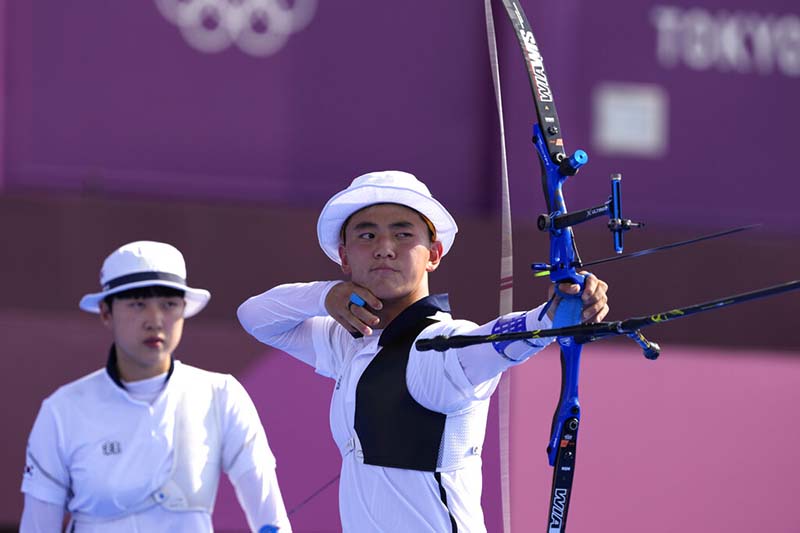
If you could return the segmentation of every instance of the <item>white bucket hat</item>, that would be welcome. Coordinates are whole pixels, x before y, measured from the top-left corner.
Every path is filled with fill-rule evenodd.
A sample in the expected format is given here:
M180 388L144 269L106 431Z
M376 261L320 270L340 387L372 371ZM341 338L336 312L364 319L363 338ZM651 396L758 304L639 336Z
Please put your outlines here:
M150 241L137 241L122 246L113 252L105 259L100 275L101 292L84 295L79 303L80 309L93 313L100 313L99 304L106 296L128 290L148 286L163 286L185 291L185 306L184 317L188 318L196 314L204 308L210 299L210 291L193 288L186 285L186 268L184 258L178 249L168 244Z
M353 213L371 205L383 203L399 204L417 211L429 219L436 231L437 239L443 244L443 255L447 253L453 244L458 228L453 218L441 203L434 199L426 185L410 173L399 171L384 171L365 174L354 179L349 187L333 196L322 209L317 226L318 239L321 247L327 256L336 263L341 264L338 251L342 226Z

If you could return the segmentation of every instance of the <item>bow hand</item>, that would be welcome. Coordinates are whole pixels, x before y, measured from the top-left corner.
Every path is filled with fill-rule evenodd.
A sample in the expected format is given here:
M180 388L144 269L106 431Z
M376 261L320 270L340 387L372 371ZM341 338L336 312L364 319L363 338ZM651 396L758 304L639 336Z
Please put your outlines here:
M564 282L551 286L549 293L551 304L547 312L548 317L553 321L553 327L562 327L584 323L588 324L600 322L605 318L609 311L607 292L608 284L590 273L583 271L579 273L583 276L583 289L578 283ZM571 307L570 311L566 309L567 305Z

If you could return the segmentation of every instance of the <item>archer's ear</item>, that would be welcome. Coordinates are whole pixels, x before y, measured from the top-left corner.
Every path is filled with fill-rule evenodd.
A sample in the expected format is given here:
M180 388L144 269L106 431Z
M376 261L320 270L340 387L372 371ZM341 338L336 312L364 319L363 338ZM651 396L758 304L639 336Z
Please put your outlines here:
M104 300L99 303L100 313L100 318L105 327L110 329L112 324L112 314L111 310L108 305Z
M344 274L348 275L351 274L351 269L347 257L345 246L340 244L338 250L339 255L341 262L341 268Z
M443 254L443 246L441 242L437 240L431 243L430 249L430 255L426 269L427 272L432 272L437 269L441 261Z

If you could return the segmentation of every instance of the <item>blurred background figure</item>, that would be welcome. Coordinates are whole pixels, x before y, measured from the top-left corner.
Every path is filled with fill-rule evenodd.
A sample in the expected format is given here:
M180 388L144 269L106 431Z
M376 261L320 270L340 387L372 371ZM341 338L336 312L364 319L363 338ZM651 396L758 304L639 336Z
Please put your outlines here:
M26 498L20 526L21 533L44 533L60 530L67 509L70 520L67 530L76 532L181 531L214 531L211 519L221 471L232 481L251 530L260 530L264 526L291 532L275 473L275 460L252 400L233 376L204 371L173 358L182 337L184 321L200 312L211 299L208 291L187 286L187 270L182 254L170 244L141 240L119 247L107 257L100 272L100 292L85 294L79 305L82 310L99 315L103 324L111 333L112 343L105 367L63 386L44 400L29 438L22 487Z

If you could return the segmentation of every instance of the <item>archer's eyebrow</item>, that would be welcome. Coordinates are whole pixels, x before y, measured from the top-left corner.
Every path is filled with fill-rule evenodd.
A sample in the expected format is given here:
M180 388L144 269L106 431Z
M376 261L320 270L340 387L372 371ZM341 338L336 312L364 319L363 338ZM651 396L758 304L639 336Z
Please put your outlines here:
M364 221L359 223L351 228L355 231L360 231L374 229L378 228L378 224L368 221ZM409 221L400 221L389 224L389 229L406 229L413 228L414 224Z

